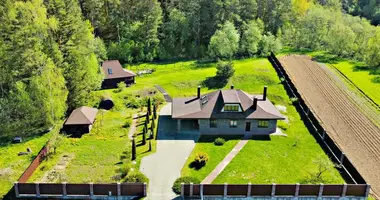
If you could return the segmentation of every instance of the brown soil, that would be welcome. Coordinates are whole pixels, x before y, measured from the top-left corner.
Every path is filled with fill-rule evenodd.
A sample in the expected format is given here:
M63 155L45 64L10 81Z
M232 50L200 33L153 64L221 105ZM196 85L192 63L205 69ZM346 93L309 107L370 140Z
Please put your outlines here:
M372 192L379 196L380 192L380 129L364 114L356 103L350 97L345 90L339 87L329 73L326 72L318 63L314 62L307 56L299 56L294 55L282 57L280 60L290 78L303 98L327 131L329 135L345 153L363 177L372 187Z

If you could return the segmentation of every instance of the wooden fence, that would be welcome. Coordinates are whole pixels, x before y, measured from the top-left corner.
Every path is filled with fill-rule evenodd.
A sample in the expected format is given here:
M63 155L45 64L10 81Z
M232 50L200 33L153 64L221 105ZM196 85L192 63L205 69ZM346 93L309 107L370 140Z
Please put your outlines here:
M267 58L273 66L280 77L284 78L283 84L287 92L290 97L295 97L299 100L294 103L295 106L306 126L324 150L331 158L335 162L339 163L342 169L343 175L348 182L353 183L362 184L366 184L366 182L342 150L338 147L319 122L312 111L309 108L304 101L289 77L281 64L273 53Z
M89 198L94 199L98 197L110 196L113 197L146 197L146 183L124 183L102 184L95 184L91 183L87 184L56 183L15 183L14 188L15 194L17 198Z
M36 157L31 163L28 167L20 177L18 180L19 183L26 183L27 181L32 175L36 169L40 164L43 160L47 154L48 150L47 146L45 145L40 151Z
M199 198L208 197L314 197L344 197L367 198L370 190L370 185L364 184L349 184L331 185L317 184L313 185L305 184L229 184L190 184L181 184L181 195L183 198L190 197L201 197Z

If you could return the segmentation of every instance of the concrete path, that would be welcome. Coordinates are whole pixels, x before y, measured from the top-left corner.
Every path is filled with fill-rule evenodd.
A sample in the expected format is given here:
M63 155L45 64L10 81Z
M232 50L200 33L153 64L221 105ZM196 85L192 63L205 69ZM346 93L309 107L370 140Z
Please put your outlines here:
M224 158L222 162L218 164L216 168L201 182L204 184L211 184L215 178L219 175L230 162L239 152L246 144L252 135L246 134L243 138L243 139L239 141L226 157Z
M149 179L148 193L146 199L151 200L167 200L177 198L171 188L176 178L180 177L180 172L195 145L195 141L197 141L199 136L198 132L189 132L178 134L175 133L175 129L176 125L175 121L171 119L170 115L171 111L171 104L169 103L160 110L160 117L158 123L158 130L157 149L156 153L150 155L145 157L141 160L140 171L146 175Z
M133 114L132 121L132 123L131 123L128 135L129 139L132 140L133 138L133 136L136 130L137 120L138 120L138 116L137 114Z

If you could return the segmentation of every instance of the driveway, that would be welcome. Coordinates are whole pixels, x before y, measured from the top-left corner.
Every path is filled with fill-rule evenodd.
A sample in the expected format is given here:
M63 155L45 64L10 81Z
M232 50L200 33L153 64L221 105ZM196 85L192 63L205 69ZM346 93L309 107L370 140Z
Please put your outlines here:
M157 149L156 153L150 155L145 157L141 160L140 171L146 175L149 179L148 193L146 199L153 200L166 200L173 199L176 197L171 188L176 178L180 177L180 172L187 158L190 154L195 145L195 141L197 141L199 136L199 131L189 131L179 134L175 133L176 125L175 121L171 119L170 115L171 113L171 104L169 103L160 110L160 116L158 124L158 130Z

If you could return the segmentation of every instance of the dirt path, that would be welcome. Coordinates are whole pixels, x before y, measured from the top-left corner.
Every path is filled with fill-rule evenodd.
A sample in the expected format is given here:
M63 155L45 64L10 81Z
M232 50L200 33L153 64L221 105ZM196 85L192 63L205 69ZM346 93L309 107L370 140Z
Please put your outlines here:
M129 130L128 136L131 141L133 138L133 136L136 130L136 127L138 119L138 115L136 114L134 114L132 118L132 122Z
M217 166L202 182L202 184L211 184L213 181L224 169L231 161L240 151L246 144L251 136L251 135L246 134L243 139L238 142L235 146L229 153Z
M312 61L306 56L284 56L280 61L289 75L296 87L298 91L315 114L329 134L337 144L346 154L367 182L372 185L373 192L378 196L380 193L380 129L364 114L355 100L351 98L347 91L342 89L333 77L318 64Z

